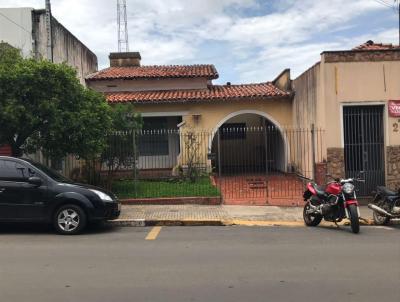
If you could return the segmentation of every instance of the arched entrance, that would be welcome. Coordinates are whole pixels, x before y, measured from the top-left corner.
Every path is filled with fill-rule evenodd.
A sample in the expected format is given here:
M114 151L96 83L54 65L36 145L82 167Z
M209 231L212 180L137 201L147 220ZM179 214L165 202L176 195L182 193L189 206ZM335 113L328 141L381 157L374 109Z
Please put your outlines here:
M232 113L219 122L213 132L209 145L211 148L210 152L214 155L212 161L213 172L216 177L216 183L220 187L225 203L236 204L266 204L268 196L268 177L285 173L287 169L288 150L286 137L282 128L274 119L264 112L251 110L245 110Z
M214 171L221 175L224 174L278 172L285 172L287 168L288 149L286 137L281 126L274 119L264 112L252 110L244 110L236 112L230 114L220 121L214 129L213 134L210 138L211 153L215 155L213 162Z

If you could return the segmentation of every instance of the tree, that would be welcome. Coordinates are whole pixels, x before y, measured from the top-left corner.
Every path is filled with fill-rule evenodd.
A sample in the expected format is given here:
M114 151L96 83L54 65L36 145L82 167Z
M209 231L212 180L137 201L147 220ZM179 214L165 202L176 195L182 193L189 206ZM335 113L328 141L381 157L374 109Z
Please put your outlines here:
M4 42L0 42L0 64L2 64L3 68L10 67L14 66L14 65L22 59L21 55L19 50Z
M65 64L54 64L46 60L38 61L31 59L23 59L18 51L4 43L0 43L0 145L5 144L11 145L13 156L20 156L24 153L32 153L40 149L47 157L59 158L71 153L82 158L90 158L102 152L106 144L106 136L112 129L112 115L111 110L103 95L88 89L81 85L76 75L76 71Z
M141 128L142 124L142 120L140 115L134 112L134 108L132 104L118 104L113 107L111 112L112 120L112 127L114 132L108 135L106 148L103 151L101 157L101 162L107 166L107 187L111 187L112 180L114 179L116 173L122 168L136 170L137 148L137 143L136 139L137 135L137 130Z

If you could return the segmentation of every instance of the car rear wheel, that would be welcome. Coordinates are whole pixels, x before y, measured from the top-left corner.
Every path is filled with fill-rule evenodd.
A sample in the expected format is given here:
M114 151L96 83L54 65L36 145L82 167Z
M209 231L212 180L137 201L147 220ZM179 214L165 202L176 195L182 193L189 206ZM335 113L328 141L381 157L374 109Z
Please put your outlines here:
M375 224L378 225L386 225L389 223L390 219L390 217L387 217L380 214L375 211L373 211L373 219ZM388 209L387 204L385 201L380 201L376 203L376 206L380 207L389 212L390 212L390 209Z
M87 221L86 215L82 208L76 205L71 204L67 204L60 207L56 212L53 219L53 224L57 232L64 235L72 235L80 233L84 229L86 225Z

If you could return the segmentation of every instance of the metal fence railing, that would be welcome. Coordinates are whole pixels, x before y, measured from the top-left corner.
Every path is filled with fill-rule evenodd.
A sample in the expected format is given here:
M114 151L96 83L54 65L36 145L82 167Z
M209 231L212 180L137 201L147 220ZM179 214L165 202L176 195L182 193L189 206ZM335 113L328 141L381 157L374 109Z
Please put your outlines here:
M303 180L299 175L314 179L316 171L315 164L324 162L326 157L323 146L323 129L301 129L289 128L281 129L274 126L256 127L246 127L239 124L234 127L221 127L218 131L166 129L142 130L131 132L118 132L108 136L108 147L93 160L83 160L70 155L60 160L48 160L38 157L36 159L58 170L66 176L76 181L88 183L104 187L115 192L121 198L140 198L189 197L201 196L208 197L222 196L224 201L234 203L244 199L253 200L255 204L271 203L271 199L292 199L300 194L303 189Z

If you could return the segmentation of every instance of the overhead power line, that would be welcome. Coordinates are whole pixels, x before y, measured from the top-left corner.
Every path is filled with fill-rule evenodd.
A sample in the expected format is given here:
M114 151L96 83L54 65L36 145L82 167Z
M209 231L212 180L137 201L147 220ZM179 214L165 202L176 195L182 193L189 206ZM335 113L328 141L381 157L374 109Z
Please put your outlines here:
M375 2L380 4L386 7L393 9L398 15L399 25L398 23L399 33L399 46L400 44L400 0L374 0Z
M26 29L26 28L19 24L14 21L2 13L0 11L0 16L1 16L18 27L30 34L32 33L32 32Z
M393 5L394 4L387 3L390 1L380 0L373 0L376 2L380 4L389 8L394 8ZM391 0L390 2L392 2Z

